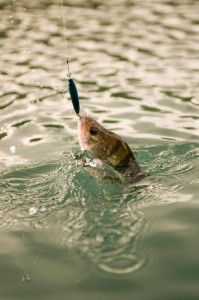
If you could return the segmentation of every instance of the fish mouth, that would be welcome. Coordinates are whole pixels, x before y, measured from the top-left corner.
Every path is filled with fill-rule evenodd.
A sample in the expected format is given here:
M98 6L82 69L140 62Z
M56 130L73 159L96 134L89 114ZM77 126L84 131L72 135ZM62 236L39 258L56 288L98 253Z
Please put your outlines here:
M79 115L78 118L78 128L81 129L83 128L81 127L83 127L85 123L85 119L84 116Z
M84 115L78 115L78 136L80 147L82 151L86 150L86 144L87 144L89 140L88 140L89 138L86 133L87 131L86 127L87 129L86 123L87 125L86 118Z
M81 140L85 135L87 126L86 126L87 124L85 116L81 115L79 115L78 118L78 131L79 139Z
M82 129L86 127L88 123L88 121L86 117L87 116L81 115L79 115L78 118L78 123L79 129Z

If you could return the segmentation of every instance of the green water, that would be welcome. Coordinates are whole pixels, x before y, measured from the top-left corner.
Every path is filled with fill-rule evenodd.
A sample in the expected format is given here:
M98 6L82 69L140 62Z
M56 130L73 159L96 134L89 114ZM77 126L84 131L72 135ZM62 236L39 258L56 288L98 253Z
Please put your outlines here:
M1 49L0 72L0 268L0 300L35 299L78 299L194 300L199 299L199 187L199 74L199 23L198 18L199 4L197 0L154 1L144 0L84 1L72 0L64 1L64 14L70 67L79 91L82 113L86 113L108 128L123 136L133 150L143 171L149 172L150 176L135 184L122 182L120 175L110 167L103 165L99 170L94 161L84 163L77 139L77 120L67 93L63 96L57 91L66 89L66 51L63 33L62 10L59 0L0 0L0 43ZM90 176L91 169L100 175L98 179Z

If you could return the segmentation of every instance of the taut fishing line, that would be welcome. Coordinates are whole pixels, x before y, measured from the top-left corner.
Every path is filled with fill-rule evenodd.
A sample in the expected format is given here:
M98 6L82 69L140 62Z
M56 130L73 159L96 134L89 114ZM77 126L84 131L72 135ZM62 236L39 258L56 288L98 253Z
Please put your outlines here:
M73 107L77 115L79 115L80 109L78 93L74 80L72 79L69 67L68 50L67 44L66 31L66 26L64 16L64 5L63 0L61 0L62 15L63 27L64 40L65 40L66 53L67 57L66 56L67 69L68 73L67 74L68 83L68 87L70 95L72 101Z

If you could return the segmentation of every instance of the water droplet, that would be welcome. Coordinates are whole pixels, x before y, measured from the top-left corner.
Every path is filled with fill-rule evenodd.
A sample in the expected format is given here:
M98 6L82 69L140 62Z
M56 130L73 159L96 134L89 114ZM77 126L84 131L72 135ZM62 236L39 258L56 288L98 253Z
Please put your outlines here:
M16 146L11 146L10 149L10 151L13 155L16 151Z
M31 280L31 279L29 275L30 274L25 273L23 277L22 275L22 282L28 281L29 283Z
M35 207L31 207L29 210L29 215L35 215L33 214L37 213L38 209Z

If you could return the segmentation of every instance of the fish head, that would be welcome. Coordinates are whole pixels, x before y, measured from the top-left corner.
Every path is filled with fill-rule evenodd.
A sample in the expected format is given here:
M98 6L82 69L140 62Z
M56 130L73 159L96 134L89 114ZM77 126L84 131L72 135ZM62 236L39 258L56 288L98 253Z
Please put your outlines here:
M130 160L135 160L134 156L129 146L125 143L121 137L109 130L105 128L93 119L87 116L79 116L78 123L78 134L80 146L82 150L86 150L90 152L93 156L102 160L115 167L118 166L125 166L129 164Z
M82 150L86 150L90 152L96 156L96 152L100 153L99 152L100 145L103 143L105 146L107 137L104 132L104 129L98 122L91 118L83 115L83 116L80 115L78 119L78 136L81 149Z

